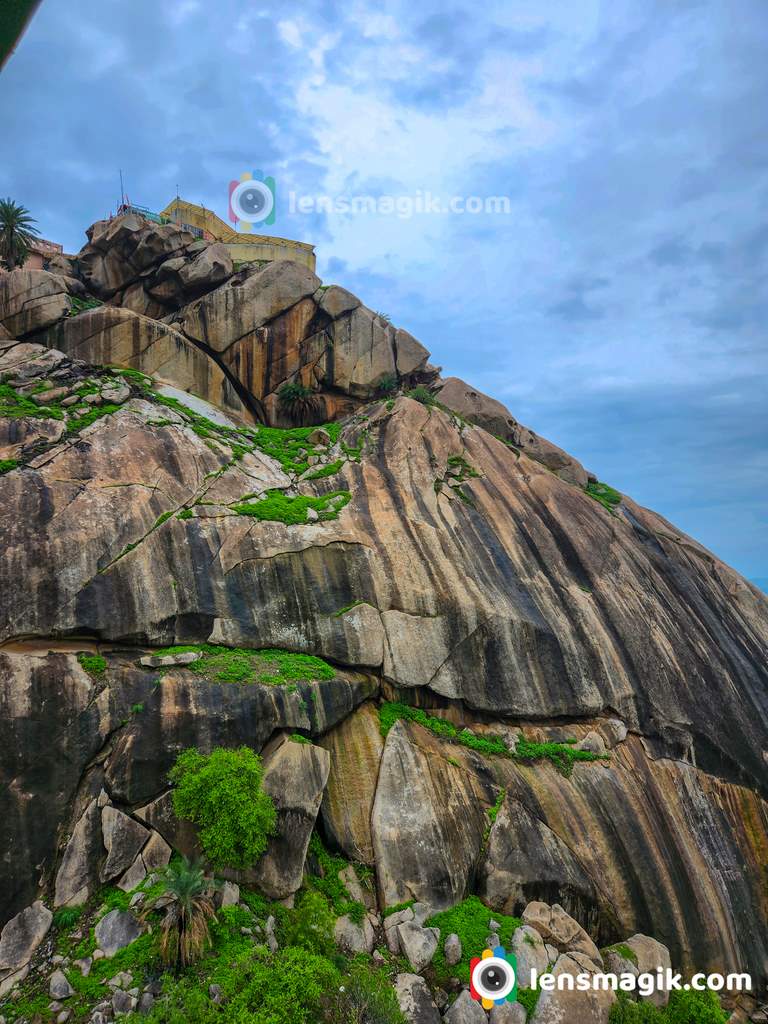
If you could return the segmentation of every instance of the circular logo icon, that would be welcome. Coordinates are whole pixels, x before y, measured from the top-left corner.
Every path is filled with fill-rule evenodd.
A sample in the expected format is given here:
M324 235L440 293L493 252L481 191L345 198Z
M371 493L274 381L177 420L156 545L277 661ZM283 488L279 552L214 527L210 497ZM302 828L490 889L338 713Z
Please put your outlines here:
M253 179L241 181L232 192L230 199L231 210L238 219L247 222L257 222L262 221L269 217L274 207L274 194L266 183Z
M472 984L478 995L487 1000L494 1001L506 998L513 991L515 984L515 973L510 963L503 958L492 956L480 960L475 966L472 972Z

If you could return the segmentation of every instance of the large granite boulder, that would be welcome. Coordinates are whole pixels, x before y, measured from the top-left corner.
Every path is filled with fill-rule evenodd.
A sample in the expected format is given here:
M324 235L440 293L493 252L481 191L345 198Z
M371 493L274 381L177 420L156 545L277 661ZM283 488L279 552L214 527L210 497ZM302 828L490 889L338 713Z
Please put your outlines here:
M552 991L542 991L531 1018L531 1024L561 1024L572 1021L581 1024L608 1024L611 1009L617 998L615 992L608 990L571 991L565 986L561 989L556 988ZM590 969L588 960L564 954L557 961L552 971L556 979L564 975L569 975L575 978L584 973L597 973L596 969Z
M49 931L53 918L51 911L40 901L36 902L22 910L7 922L0 933L0 998L27 975L32 956Z
M272 899L283 899L295 893L301 887L307 850L329 773L330 758L326 750L313 744L294 742L284 735L265 753L263 789L272 798L277 810L277 826L275 835L270 838L266 851L253 870L241 873L243 880L253 879L260 890Z
M400 1009L409 1024L441 1024L441 1017L424 979L417 974L409 973L401 973L395 977L395 991Z
M54 906L79 906L85 904L99 882L99 864L103 851L101 827L101 811L98 798L94 797L88 804L76 824L68 841L55 878Z
M66 278L41 270L16 269L6 273L0 273L0 323L13 338L22 339L48 328L67 315L71 309L70 286Z

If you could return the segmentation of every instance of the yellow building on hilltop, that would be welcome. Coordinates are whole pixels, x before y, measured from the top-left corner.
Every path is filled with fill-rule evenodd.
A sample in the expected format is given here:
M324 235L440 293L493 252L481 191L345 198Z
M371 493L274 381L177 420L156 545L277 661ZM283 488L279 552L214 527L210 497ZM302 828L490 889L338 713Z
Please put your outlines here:
M177 197L160 212L160 217L176 224L200 238L225 243L234 263L252 262L264 260L271 261L289 259L306 266L314 272L316 263L314 246L307 243L271 236L238 232L205 207L187 202Z

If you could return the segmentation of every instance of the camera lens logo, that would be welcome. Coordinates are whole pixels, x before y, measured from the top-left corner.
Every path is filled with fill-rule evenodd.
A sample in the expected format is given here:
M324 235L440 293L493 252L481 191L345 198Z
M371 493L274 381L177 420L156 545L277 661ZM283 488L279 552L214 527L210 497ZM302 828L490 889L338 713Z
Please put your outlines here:
M470 962L470 994L473 999L482 1003L484 1009L489 1010L494 1005L500 1005L507 1001L515 1001L517 997L516 959L513 954L508 956L504 947L498 946L492 950L488 948L484 950L480 958L472 958Z
M247 172L241 176L240 180L229 182L229 220L238 225L240 230L251 231L253 223L269 225L275 223L275 181L273 177L264 175L259 171L254 171L253 174Z

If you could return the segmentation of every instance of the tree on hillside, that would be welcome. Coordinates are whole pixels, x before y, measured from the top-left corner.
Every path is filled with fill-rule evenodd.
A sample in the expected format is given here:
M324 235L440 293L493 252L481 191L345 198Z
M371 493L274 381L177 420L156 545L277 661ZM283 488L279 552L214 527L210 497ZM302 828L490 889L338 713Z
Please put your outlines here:
M10 199L0 200L0 262L9 270L23 266L29 253L29 249L40 233L33 225L37 223L26 208Z

